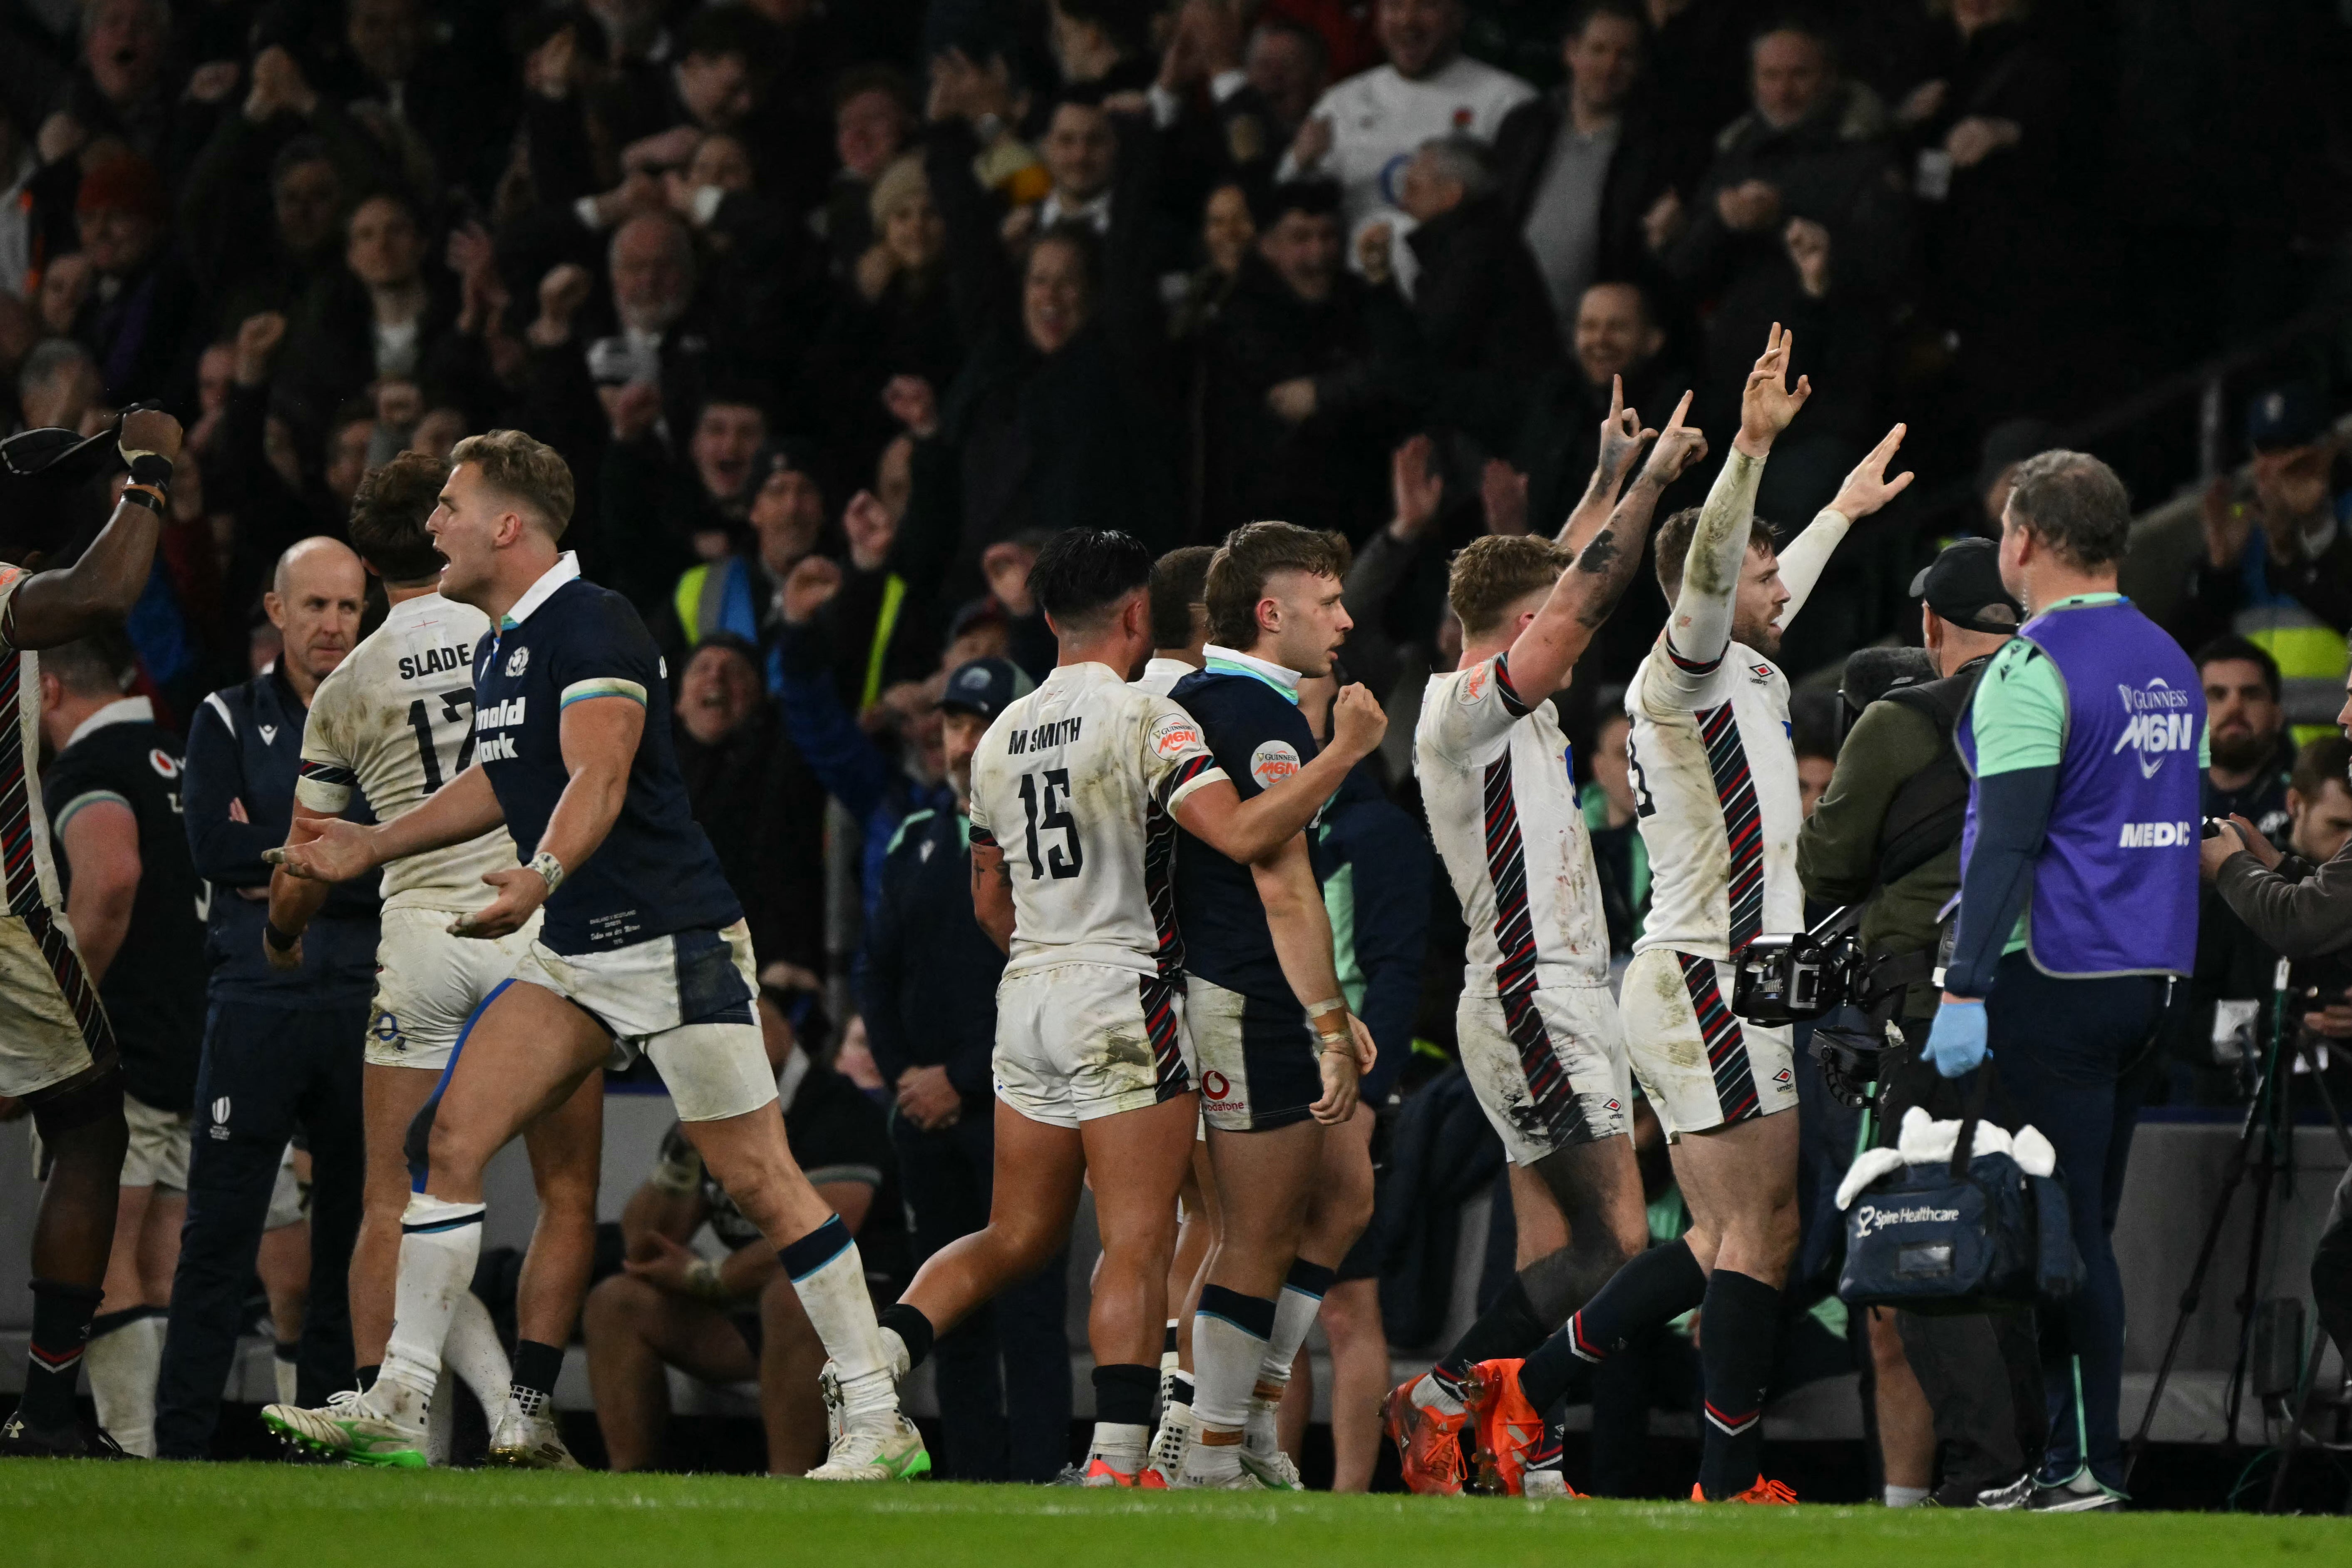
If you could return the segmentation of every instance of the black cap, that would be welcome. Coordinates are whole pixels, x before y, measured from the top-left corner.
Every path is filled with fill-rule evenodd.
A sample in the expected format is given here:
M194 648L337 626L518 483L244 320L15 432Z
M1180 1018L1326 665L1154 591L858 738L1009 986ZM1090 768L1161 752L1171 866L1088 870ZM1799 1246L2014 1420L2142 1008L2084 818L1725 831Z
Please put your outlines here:
M1966 630L2004 636L2015 632L2023 620L2021 608L2008 593L2000 576L1998 543L1988 539L1969 538L1949 544L1913 579L1909 591L1911 597L1923 597L1939 617Z
M940 703L941 710L968 712L992 721L1012 702L1035 689L1028 675L1006 658L990 658L968 661L950 673Z
M2326 432L2327 423L2322 401L2315 388L2305 383L2290 383L2258 393L2249 403L2246 415L2246 435L2252 448L2263 451L2305 446L2318 440Z

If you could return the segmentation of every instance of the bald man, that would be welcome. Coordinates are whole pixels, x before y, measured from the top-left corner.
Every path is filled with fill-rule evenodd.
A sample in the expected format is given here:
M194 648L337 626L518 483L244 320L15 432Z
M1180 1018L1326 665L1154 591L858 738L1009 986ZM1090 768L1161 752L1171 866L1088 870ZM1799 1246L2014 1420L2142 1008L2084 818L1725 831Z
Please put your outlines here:
M197 872L208 882L208 1009L198 1079L185 1217L157 1394L156 1455L168 1458L207 1458L242 1322L243 1301L284 1150L298 1129L311 1152L311 1270L307 1314L292 1357L299 1396L319 1401L352 1383L346 1273L360 1218L364 1179L362 1067L379 933L376 879L339 886L305 931L299 968L273 970L262 952L269 874L262 852L285 843L291 817L308 706L318 687L360 641L365 572L356 553L333 539L298 542L278 562L264 605L283 643L279 658L250 680L206 697L190 726L183 789L185 826Z

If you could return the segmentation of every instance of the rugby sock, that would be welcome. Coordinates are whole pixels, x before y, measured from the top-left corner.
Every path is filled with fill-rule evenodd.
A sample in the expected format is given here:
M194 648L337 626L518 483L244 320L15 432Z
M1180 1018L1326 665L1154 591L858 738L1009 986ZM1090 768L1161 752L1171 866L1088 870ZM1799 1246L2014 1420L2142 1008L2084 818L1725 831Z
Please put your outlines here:
M929 1319L918 1309L902 1301L884 1308L878 1315L878 1326L887 1334L895 1334L908 1357L908 1372L922 1364L931 1352L936 1333Z
M1526 1356L1545 1341L1552 1328L1538 1317L1522 1279L1516 1275L1491 1305L1459 1338L1440 1363L1457 1376L1466 1373L1470 1367L1487 1360Z
M17 1405L17 1415L29 1426L52 1429L71 1425L76 1420L75 1397L77 1382L94 1317L103 1293L100 1288L35 1278L29 1284L34 1296L34 1311L25 1388Z
M456 1390L459 1380L446 1360L440 1371L427 1411L425 1447L428 1467L447 1468L454 1460L457 1413Z
M376 1411L421 1426L440 1372L442 1349L462 1297L469 1293L481 1246L483 1204L450 1202L420 1193L412 1196L403 1215L403 1234L395 1293L394 1323L370 1403Z
M1255 1453L1270 1454L1279 1447L1276 1414L1290 1377L1294 1361L1318 1313L1324 1298L1335 1279L1335 1269L1301 1259L1294 1261L1276 1300L1273 1330L1253 1393L1245 1441Z
M490 1420L495 1422L516 1378L487 1306L469 1289L458 1299L443 1347L444 1363L470 1389Z
M527 1416L537 1416L551 1405L555 1383L562 1366L562 1348L530 1340L519 1340L514 1352L509 1395Z
M1195 1401L1195 1384L1192 1374L1179 1371L1168 1378L1166 1404L1182 1406L1189 1410Z
M780 1259L835 1368L846 1417L898 1418L898 1395L891 1361L881 1338L856 1244L839 1217L834 1215L814 1229L780 1250Z
M1171 1318L1165 1323L1162 1346L1159 1366L1159 1392L1160 1402L1164 1406L1171 1397L1172 1379L1181 1373L1179 1322Z
M1706 1416L1699 1482L1706 1499L1721 1501L1748 1490L1759 1479L1761 1443L1760 1415L1779 1328L1780 1290L1750 1276L1719 1268L1712 1273L1703 1302L1701 1346Z
M128 1452L139 1458L153 1458L156 1385L167 1319L161 1308L142 1307L97 1316L92 1323L85 1359L100 1425Z
M1899 1486L1889 1483L1884 1487L1883 1505L1890 1509L1917 1508L1923 1505L1931 1493L1929 1489Z
M1624 1346L1632 1334L1643 1329L1668 1322L1707 1300L1708 1279L1685 1242L1679 1240L1651 1248L1629 1261L1556 1333L1526 1358L1519 1378L1522 1392L1537 1410L1549 1410L1552 1404L1588 1381L1591 1368Z
M1122 1475L1134 1476L1141 1470L1151 1435L1151 1404L1157 1390L1157 1370L1146 1364L1097 1364L1092 1374L1097 1411L1088 1458L1100 1458Z
M298 1342L276 1341L273 1344L273 1360L272 1364L274 1389L278 1404L295 1405L299 1395Z
M1251 1397L1275 1328L1276 1303L1211 1284L1202 1288L1193 1333L1196 1394L1193 1403L1196 1438L1184 1464L1187 1478L1214 1481L1238 1472L1241 1440L1249 1415Z

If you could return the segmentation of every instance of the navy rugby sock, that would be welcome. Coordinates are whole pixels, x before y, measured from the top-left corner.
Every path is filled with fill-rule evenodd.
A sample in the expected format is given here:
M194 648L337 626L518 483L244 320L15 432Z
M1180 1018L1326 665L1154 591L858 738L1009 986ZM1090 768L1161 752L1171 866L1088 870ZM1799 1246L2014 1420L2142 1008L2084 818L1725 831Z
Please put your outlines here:
M551 1400L554 1385L562 1366L562 1348L530 1340L519 1340L511 1359L510 1393L526 1415L536 1415L545 1409Z
M1708 1280L1684 1240L1653 1247L1623 1265L1567 1323L1525 1359L1520 1376L1522 1393L1538 1410L1547 1410L1576 1386L1589 1385L1591 1369L1622 1347L1634 1331L1671 1321L1706 1300Z
M1719 1268L1713 1273L1705 1296L1701 1343L1705 1399L1704 1444L1699 1482L1708 1500L1724 1500L1748 1490L1759 1479L1761 1447L1760 1417L1780 1323L1780 1289L1750 1276Z
M103 1294L100 1288L39 1279L30 1281L35 1305L26 1384L16 1412L27 1426L49 1429L67 1426L74 1422L76 1386L93 1318Z

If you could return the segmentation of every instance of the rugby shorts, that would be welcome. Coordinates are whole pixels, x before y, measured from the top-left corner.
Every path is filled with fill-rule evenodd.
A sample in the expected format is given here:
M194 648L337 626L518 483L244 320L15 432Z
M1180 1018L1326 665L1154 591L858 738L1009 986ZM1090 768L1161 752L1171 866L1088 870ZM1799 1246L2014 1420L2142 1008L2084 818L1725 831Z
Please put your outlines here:
M1276 1001L1235 992L1192 973L1186 980L1187 1019L1199 1067L1203 1119L1209 1129L1239 1132L1268 1131L1307 1120L1323 1094L1317 1035L1302 1006L1289 994Z
M1071 962L1007 974L999 982L992 1068L996 1096L1030 1121L1073 1130L1085 1121L1150 1107L1194 1089L1193 1052L1185 1024L1185 996L1181 984L1131 969Z
M37 903L24 914L0 912L0 1096L25 1098L43 1091L60 1092L110 1071L116 1062L116 1046L106 1016L65 926L48 908Z
M1564 1148L1626 1134L1631 1123L1632 1101L1624 1024L1606 985L1538 987L1508 995L1465 991L1456 1005L1458 1055L1475 1095L1513 1164L1529 1165Z
M590 1015L613 1039L607 1071L625 1071L642 1056L653 1061L683 1121L717 1121L748 1113L776 1100L775 1072L768 1062L755 1011L756 968L747 926L740 920L722 931L687 931L610 950L562 955L534 940L517 963L509 983L533 984L553 992Z
M1790 1027L1761 1027L1733 1015L1728 1005L1736 971L1732 964L1662 948L1636 952L1625 971L1620 993L1631 1065L1670 1138L1794 1109L1799 1102Z
M126 1093L122 1103L128 1130L128 1141L119 1184L124 1187L161 1187L186 1191L194 1119L192 1111L171 1111L153 1107Z
M374 994L363 1055L367 1064L439 1071L446 1067L469 1018L501 982L509 978L539 933L541 919L537 913L524 929L497 941L457 936L447 931L455 912L421 907L388 908L382 915Z

